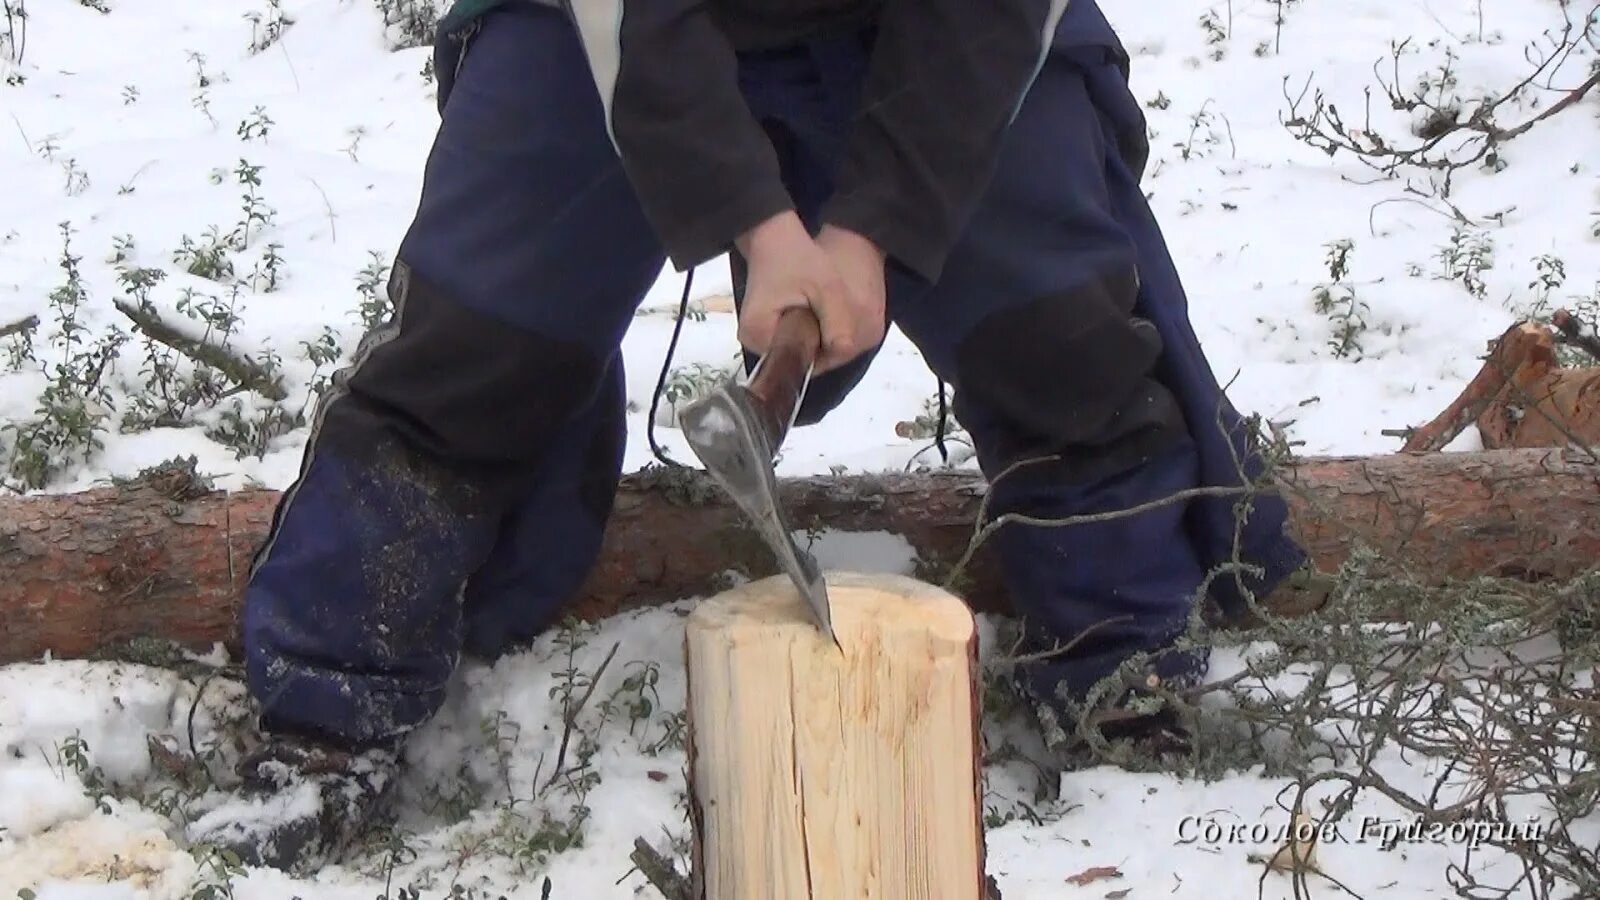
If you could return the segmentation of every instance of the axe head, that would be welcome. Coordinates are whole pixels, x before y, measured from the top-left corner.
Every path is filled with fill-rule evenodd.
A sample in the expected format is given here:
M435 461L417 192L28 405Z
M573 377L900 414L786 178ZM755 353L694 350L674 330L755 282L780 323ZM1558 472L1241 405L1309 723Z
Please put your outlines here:
M729 382L689 405L680 413L680 423L688 443L714 480L727 492L769 546L808 605L820 630L835 643L826 584L816 560L798 546L779 502L773 459L791 424L800 397L787 398L778 408L787 410L787 419L744 384ZM801 393L807 379L801 379Z

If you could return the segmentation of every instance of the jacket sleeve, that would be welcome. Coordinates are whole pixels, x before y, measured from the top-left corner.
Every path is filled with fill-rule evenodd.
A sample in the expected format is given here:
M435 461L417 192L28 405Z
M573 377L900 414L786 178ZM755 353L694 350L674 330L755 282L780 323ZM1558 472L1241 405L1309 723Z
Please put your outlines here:
M700 0L563 0L580 34L604 106L609 133L644 210L675 266L681 271L725 253L737 235L774 214L793 209L772 144L749 111L739 87L737 63L732 46Z
M1002 138L1041 66L1068 0L885 0L860 108L834 195L823 210L823 220L870 237L886 254L929 281L937 280L949 251L993 175Z

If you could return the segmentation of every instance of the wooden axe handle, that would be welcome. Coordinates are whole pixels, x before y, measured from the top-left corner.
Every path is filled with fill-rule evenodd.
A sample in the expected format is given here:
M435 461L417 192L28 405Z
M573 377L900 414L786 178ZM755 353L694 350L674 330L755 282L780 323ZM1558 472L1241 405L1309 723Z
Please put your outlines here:
M772 342L757 371L747 386L770 419L782 429L786 429L805 389L813 364L821 349L820 325L816 316L809 306L788 308L780 317Z

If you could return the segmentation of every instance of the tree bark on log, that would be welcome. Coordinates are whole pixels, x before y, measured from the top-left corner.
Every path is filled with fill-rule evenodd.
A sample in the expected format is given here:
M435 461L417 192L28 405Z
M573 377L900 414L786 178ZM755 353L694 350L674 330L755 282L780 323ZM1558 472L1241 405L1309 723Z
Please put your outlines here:
M0 497L0 664L53 654L59 658L85 657L138 638L159 638L202 650L221 642L237 650L237 614L252 555L264 539L279 493L267 490L201 491L168 480L67 494ZM1303 459L1280 471L1280 487L1292 509L1292 533L1325 572L1340 565L1362 544L1424 576L1563 578L1591 569L1600 557L1600 461L1580 450L1521 450ZM624 478L598 563L570 610L586 619L726 589L729 570L757 579L778 572L770 553L716 486L699 472L651 469ZM779 489L796 528L900 535L917 554L916 577L939 584L969 546L985 487L975 473L784 478ZM1003 588L991 555L980 550L959 586L963 597L979 612L1007 611Z

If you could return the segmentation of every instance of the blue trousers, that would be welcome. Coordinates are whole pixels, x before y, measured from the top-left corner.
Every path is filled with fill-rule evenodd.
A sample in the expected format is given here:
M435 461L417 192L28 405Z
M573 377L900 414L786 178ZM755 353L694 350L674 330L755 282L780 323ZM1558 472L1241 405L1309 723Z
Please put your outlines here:
M468 42L448 28L435 48L442 121L428 160L418 209L400 246L389 289L397 314L369 336L319 404L300 473L279 505L244 598L248 680L267 727L356 744L394 739L430 718L463 651L491 657L534 637L558 617L594 564L622 467L625 438L622 336L666 260L616 158L577 36L559 13L529 4L503 7L476 23ZM1203 484L1236 484L1260 465L1194 338L1180 281L1138 183L1146 155L1143 115L1127 86L1126 56L1093 3L1074 0L1052 53L1014 118L992 183L935 285L890 266L889 316L955 391L955 407L991 480L1021 458L1056 457L994 483L994 510L1052 517L1128 508ZM1085 636L1071 654L1028 667L1025 682L1040 699L1074 698L1132 654L1165 648L1183 628L1208 569L1233 558L1237 510L1230 499L1173 503L1136 516L1063 529L1007 525L994 538L1010 594L1037 647ZM740 78L749 105L772 139L800 213L813 225L843 150L871 47L871 31L741 57ZM1304 560L1283 532L1283 504L1257 496L1242 531L1241 557L1257 571L1213 583L1210 599L1226 605L1269 589ZM799 421L818 422L866 375L872 354L815 381ZM1170 654L1156 668L1169 677L1199 674L1204 657ZM735 257L736 292L742 296L743 266Z

